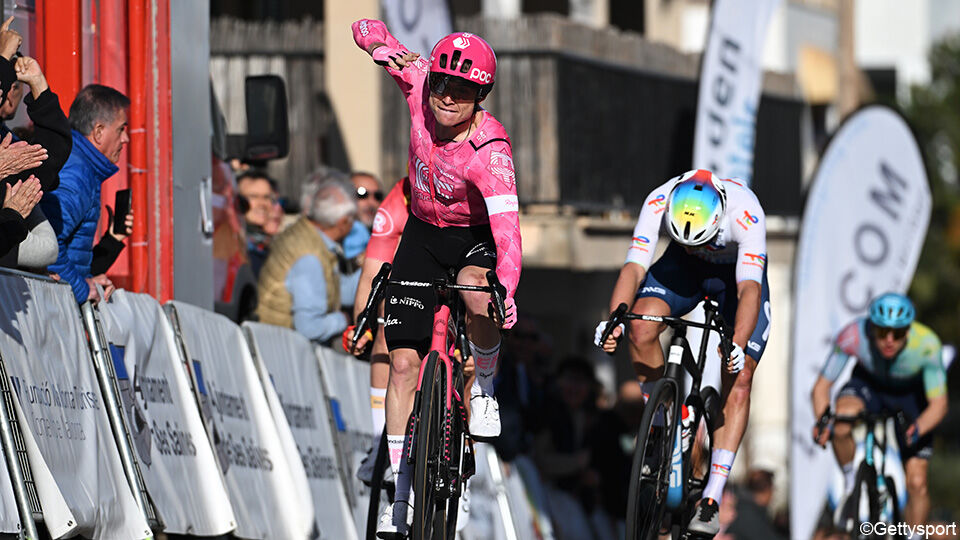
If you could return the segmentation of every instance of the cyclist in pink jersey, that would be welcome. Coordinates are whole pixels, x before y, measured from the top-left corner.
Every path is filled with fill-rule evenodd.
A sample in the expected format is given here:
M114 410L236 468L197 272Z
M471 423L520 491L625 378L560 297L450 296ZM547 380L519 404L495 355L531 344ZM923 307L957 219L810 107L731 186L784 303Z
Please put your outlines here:
M493 383L500 347L499 328L511 328L518 316L514 298L521 267L521 245L517 196L510 141L502 125L479 105L493 87L497 61L491 46L474 34L456 32L438 41L428 62L400 44L380 21L364 19L352 25L355 42L395 79L407 102L411 117L408 163L411 183L411 212L394 259L393 279L431 281L455 271L459 284L486 285L485 271L493 268L506 290L507 317L498 322L488 315L489 294L464 293L467 312L467 331L477 376L470 390L470 432L476 437L496 437L500 431L498 407L493 396ZM385 309L385 335L390 354L391 369L386 398L386 426L391 463L397 478L396 503L382 515L377 534L382 538L404 537L409 527L409 473L400 461L405 424L411 411L421 357L428 351L435 298L432 290L388 287Z

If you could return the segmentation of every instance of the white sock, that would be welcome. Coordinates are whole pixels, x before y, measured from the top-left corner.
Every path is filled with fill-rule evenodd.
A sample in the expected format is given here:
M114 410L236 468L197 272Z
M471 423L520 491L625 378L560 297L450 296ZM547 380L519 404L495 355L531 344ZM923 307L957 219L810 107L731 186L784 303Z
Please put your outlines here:
M399 459L397 467L395 471L396 486L395 497L395 502L402 502L409 503L412 493L413 481L411 466L406 459ZM406 439L401 436L401 458L406 448Z
M731 468L735 458L736 452L717 448L712 451L710 473L708 482L703 492L702 498L711 498L715 500L719 506L722 499L723 490Z
M494 386L493 381L497 366L500 348L499 342L493 347L487 350L481 349L471 342L469 344L471 353L474 358L476 375L471 391L472 395L481 394L494 395Z
M844 479L844 491L849 492L852 490L855 479L855 473L852 460L851 462L841 466L842 471Z
M385 422L385 402L386 388L380 388L370 387L370 393L371 413L373 432L376 435L382 433Z
M391 469L395 478L399 472L399 468L403 451L404 437L403 435L389 435L388 433L387 438L389 459L390 461Z

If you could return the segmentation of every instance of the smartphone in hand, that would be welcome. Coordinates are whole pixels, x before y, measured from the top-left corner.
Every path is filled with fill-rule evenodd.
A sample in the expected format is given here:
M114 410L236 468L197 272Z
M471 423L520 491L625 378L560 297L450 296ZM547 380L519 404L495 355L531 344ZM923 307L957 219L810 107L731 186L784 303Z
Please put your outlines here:
M125 222L126 216L129 212L131 207L131 189L124 189L116 191L115 198L113 224L113 232L126 235L126 227Z

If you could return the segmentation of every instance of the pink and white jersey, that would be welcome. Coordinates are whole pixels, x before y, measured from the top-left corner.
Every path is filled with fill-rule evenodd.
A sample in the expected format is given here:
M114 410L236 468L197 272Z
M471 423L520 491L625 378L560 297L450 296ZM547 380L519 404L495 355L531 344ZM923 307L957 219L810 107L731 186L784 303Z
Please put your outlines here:
M736 264L736 281L753 280L762 283L763 274L766 264L766 248L765 215L754 193L747 187L733 180L723 180L726 196L726 210L718 233L712 241L701 246L685 248L689 253L708 262L720 264ZM675 182L671 179L652 191L645 201L640 213L625 261L636 263L649 270L660 234L667 235L664 222L667 197Z
M401 70L384 67L398 84L407 102L411 118L408 164L411 183L411 211L417 218L439 227L462 227L489 224L497 249L497 275L510 297L514 295L519 279L521 267L521 241L519 225L519 209L510 141L503 126L485 110L480 125L466 140L459 142L439 142L434 137L435 118L428 105L429 91L427 81L429 69L428 59L421 56L417 61ZM352 26L355 43L364 50L379 42L396 49L408 50L393 37L381 21L365 19L355 22Z

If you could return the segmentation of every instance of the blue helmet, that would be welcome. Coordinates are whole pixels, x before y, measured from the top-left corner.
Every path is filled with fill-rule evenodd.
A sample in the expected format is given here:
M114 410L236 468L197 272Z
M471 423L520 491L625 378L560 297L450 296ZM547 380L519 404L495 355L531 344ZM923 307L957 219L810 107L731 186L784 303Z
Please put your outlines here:
M897 293L885 293L873 300L869 307L869 316L872 324L879 327L896 328L903 328L909 326L913 321L915 317L915 309L910 299L904 295Z

